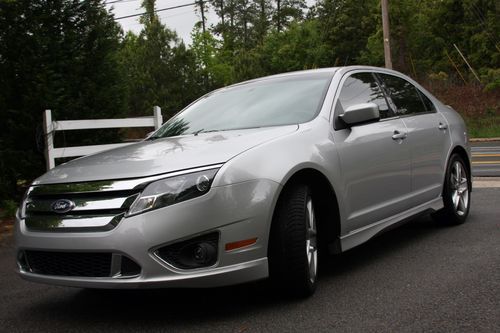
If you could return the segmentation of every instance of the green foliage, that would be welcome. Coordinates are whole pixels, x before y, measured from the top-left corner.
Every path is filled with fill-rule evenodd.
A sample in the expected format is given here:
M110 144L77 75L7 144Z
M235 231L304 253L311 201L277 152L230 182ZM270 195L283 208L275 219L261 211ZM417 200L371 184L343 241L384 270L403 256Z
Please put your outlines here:
M187 49L183 42L179 40L175 32L169 29L161 23L158 16L154 11L155 0L147 0L142 3L146 13L140 20L144 27L138 36L130 32L124 37L119 55L121 66L125 75L128 111L129 115L138 116L151 115L153 105L160 106L165 116L171 116L199 95L203 88L200 72L196 66L196 54L191 50Z
M272 74L297 70L310 69L329 66L331 63L331 50L324 44L322 44L322 35L318 26L318 22L313 20L309 20L300 24L296 23L292 23L288 29L282 32L273 31L266 38L263 45L259 50L262 57L262 66L265 70L266 74Z
M3 200L0 205L0 207L3 211L3 213L1 217L13 218L14 217L17 210L18 206L16 202L12 200Z
M18 0L0 2L0 120L0 198L18 194L16 188L16 179L32 179L41 174L44 169L42 148L43 138L41 134L43 109L53 109L55 119L111 118L122 115L125 109L122 74L117 61L117 51L120 47L121 29L99 0L79 1ZM81 138L86 143L98 142L95 138Z
M339 66L357 64L362 53L366 48L367 40L370 35L375 29L379 13L376 6L377 0L361 0L357 1L341 0L322 0L318 2L315 10L319 29L325 47L329 49L331 53L331 58L330 65Z
M429 76L428 76L430 80L443 81L447 81L449 78L448 74L442 71L441 71L437 73L430 73Z
M495 68L497 69L484 69L483 72L486 73L481 76L482 80L485 84L485 91L489 91L500 90L500 68Z
M192 40L192 44L190 48L195 58L196 70L205 78L205 85L208 90L222 86L224 86L234 82L234 68L231 63L225 62L226 58L223 54L224 52L222 42L216 39L215 36L208 32L203 33L197 25L191 34Z
M464 117L468 130L470 137L485 138L496 138L500 137L500 115L487 114L480 117Z
M142 30L137 34L130 32L124 35L112 14L106 11L103 0L32 0L0 0L0 199L21 196L24 186L17 183L18 178L30 182L44 171L42 124L43 109L53 109L55 119L107 118L150 115L153 105L160 105L166 119L206 92L235 82L271 74L311 68L360 64L380 66L384 65L380 0L318 0L314 6L307 8L305 0L210 0L203 8L212 7L219 19L211 27L202 21L197 23L192 32L192 44L187 46L178 38L175 32L163 25L155 11L156 0L143 0ZM468 83L478 84L453 44L458 47L481 77L482 87L472 87L487 97L474 95L475 100L462 108L473 135L496 135L498 120L498 96L500 84L500 20L497 0L410 0L389 2L393 64L396 69L422 80L450 97L446 102L453 105L468 99L457 93L451 94ZM67 145L107 143L118 139L117 132L107 131L82 131L56 137L56 144L62 141Z

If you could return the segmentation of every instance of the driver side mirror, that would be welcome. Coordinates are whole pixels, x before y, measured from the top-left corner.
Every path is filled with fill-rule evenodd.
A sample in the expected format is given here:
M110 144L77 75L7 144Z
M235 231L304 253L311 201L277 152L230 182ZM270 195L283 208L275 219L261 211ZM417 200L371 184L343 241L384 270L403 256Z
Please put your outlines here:
M356 104L349 107L345 110L343 114L338 117L345 123L350 126L361 123L378 120L380 119L380 115L378 106L374 103L362 103L360 104Z

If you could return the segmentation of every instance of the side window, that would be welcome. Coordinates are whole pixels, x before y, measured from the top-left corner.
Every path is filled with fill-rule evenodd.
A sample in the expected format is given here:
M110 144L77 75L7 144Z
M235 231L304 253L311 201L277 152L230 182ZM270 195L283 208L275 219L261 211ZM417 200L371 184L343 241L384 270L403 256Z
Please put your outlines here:
M379 106L380 118L385 118L395 116L389 108L385 97L373 74L369 73L356 73L347 78L344 83L339 97L339 101L342 111L353 105L364 103L374 103Z
M396 115L406 115L427 112L427 110L420 93L415 86L403 79L389 74L378 74L382 80L386 91L394 104Z
M430 99L419 90L420 97L421 97L424 104L427 112L436 112L436 109L434 105Z

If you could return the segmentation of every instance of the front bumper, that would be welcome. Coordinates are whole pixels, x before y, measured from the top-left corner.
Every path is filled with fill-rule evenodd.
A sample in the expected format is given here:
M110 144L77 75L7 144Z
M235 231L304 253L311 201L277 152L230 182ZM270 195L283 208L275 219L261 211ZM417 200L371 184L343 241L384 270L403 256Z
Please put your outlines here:
M133 277L73 277L35 274L18 264L18 272L22 278L32 281L59 285L92 288L200 287L211 287L235 284L266 278L268 274L267 247L271 219L279 186L278 182L263 179L212 188L206 195L167 207L123 219L115 228L109 231L93 232L48 232L32 231L27 228L23 220L16 220L16 243L18 252L26 250L69 252L107 252L124 255L135 261L141 268L140 274ZM169 265L155 255L154 250L162 246L212 231L218 231L220 235L218 246L218 256L216 264L208 268L182 270ZM225 244L257 237L255 244L230 251L225 251Z

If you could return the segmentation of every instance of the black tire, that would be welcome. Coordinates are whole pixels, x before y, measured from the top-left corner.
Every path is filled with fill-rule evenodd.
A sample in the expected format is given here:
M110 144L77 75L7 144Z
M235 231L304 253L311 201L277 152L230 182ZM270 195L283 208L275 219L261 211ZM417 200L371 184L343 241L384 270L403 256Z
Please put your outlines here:
M464 223L466 220L470 210L471 198L471 182L472 182L469 170L461 156L457 154L453 154L450 158L448 164L444 183L443 196L444 208L440 210L432 215L437 222L448 225L458 225ZM462 175L458 181L456 175L458 166ZM458 195L458 207L457 204L457 193Z
M313 203L310 189L307 185L297 184L284 189L276 208L272 223L269 247L269 258L270 276L274 286L294 296L305 297L312 295L316 289L317 281L317 261L316 222ZM313 229L310 225L309 211L312 211ZM315 267L311 268L311 260L315 260Z

